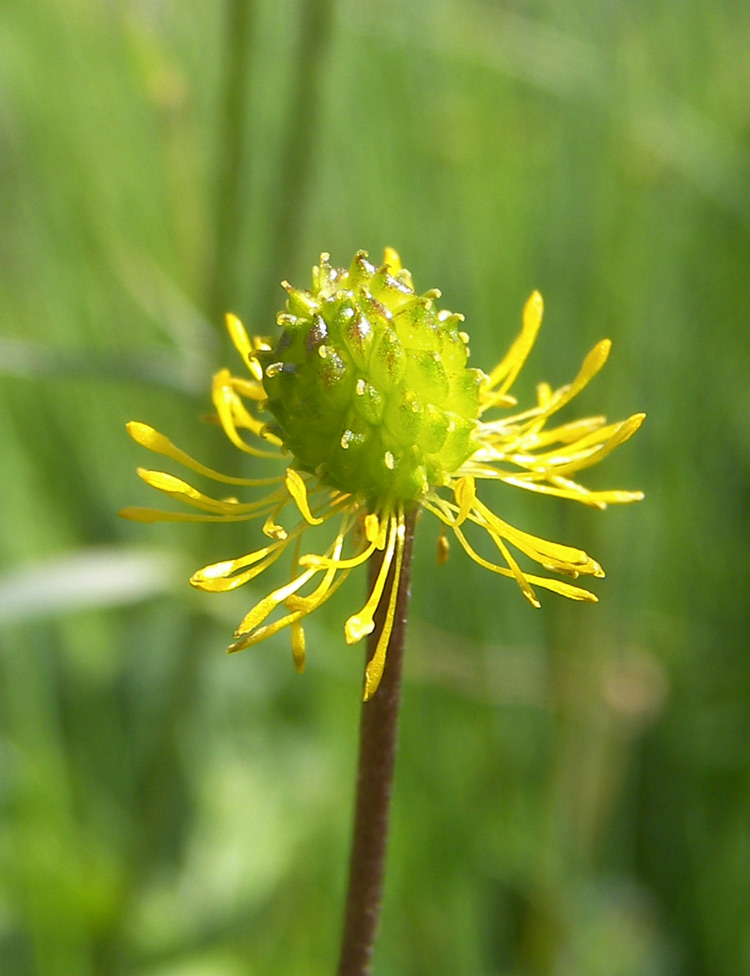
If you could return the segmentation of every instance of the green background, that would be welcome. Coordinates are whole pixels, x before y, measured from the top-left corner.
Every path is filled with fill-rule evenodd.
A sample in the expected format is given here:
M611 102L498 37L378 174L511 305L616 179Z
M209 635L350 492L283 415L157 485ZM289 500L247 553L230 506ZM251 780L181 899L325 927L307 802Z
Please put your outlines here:
M747 568L750 436L750 6L737 0L570 0L196 3L164 0L3 0L0 24L0 973L12 976L314 976L334 970L350 822L363 653L343 644L343 619L364 601L364 580L355 576L309 625L307 673L296 676L285 635L232 659L222 653L236 622L267 584L221 597L193 592L186 581L194 567L253 549L257 527L139 526L117 520L118 507L158 501L133 470L154 460L125 437L127 419L147 420L201 459L239 474L245 462L200 415L208 410L210 374L222 364L240 367L221 330L221 312L232 308L258 333L271 332L283 277L304 286L321 250L346 265L356 249L398 248L421 290L439 285L447 307L466 314L474 364L490 369L519 330L521 307L533 287L545 295L546 322L516 391L528 403L536 382L567 383L598 338L613 338L612 359L567 415L649 413L643 431L587 477L590 486L644 489L645 502L601 513L503 488L486 496L494 509L526 530L585 547L606 567L595 608L548 596L534 612L512 583L489 576L455 547L445 568L435 566L436 522L420 521L389 870L376 971L384 976L731 976L750 972L750 671Z

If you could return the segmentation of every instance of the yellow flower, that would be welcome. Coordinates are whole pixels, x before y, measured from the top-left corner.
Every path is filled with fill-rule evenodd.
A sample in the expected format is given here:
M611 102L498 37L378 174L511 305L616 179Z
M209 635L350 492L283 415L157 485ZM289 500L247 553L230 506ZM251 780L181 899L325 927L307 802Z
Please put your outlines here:
M601 415L548 427L548 422L586 386L607 360L611 342L603 340L589 353L573 383L555 390L541 383L534 407L507 416L516 401L509 392L534 343L542 320L542 297L535 291L524 307L522 330L503 360L489 374L467 367L468 335L458 329L463 317L436 309L437 289L418 296L396 252L387 248L383 265L376 269L360 251L348 270L331 267L326 253L313 270L313 289L305 292L285 284L288 308L277 317L282 330L278 340L250 338L236 316L227 315L227 329L250 375L239 377L222 368L214 377L212 399L225 434L240 451L282 467L268 477L251 479L223 474L196 461L147 424L132 421L127 428L135 441L201 476L231 486L263 490L253 501L207 496L182 479L161 471L138 469L145 482L197 511L168 512L147 508L128 507L119 514L138 521L244 521L262 518L266 544L250 553L203 567L190 578L194 587L211 592L229 591L255 579L290 549L291 579L262 598L240 622L228 651L244 650L288 626L296 669L303 671L305 660L304 618L326 602L351 572L379 551L383 561L364 606L345 621L345 639L351 645L375 630L374 617L392 568L394 577L377 646L366 672L364 699L377 691L393 626L408 514L416 505L436 516L441 525L437 560L444 562L448 554L447 526L473 561L497 574L515 579L529 603L538 608L537 587L577 600L596 601L594 593L567 581L522 570L511 549L521 553L547 570L576 580L580 575L604 576L601 566L582 550L531 535L506 523L477 497L477 481L487 479L601 508L642 499L641 491L589 491L573 479L580 471L597 463L636 431L644 419L643 413L609 425ZM333 520L323 551L303 552L305 533ZM488 539L501 561L495 562L476 551L469 532Z

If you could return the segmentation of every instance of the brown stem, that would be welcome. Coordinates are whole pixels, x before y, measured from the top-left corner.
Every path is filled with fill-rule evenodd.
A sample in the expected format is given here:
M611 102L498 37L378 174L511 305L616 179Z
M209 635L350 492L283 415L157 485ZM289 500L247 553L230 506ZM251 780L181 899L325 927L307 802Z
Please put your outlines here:
M397 597L396 612L382 679L374 697L362 704L356 802L348 888L338 976L366 976L371 972L373 951L379 923L387 842L390 800L396 751L401 675L410 589L410 571L416 509L407 515L403 559ZM393 582L392 570L375 617L376 628L368 640L368 661L374 653ZM381 561L374 558L370 560L370 585L374 584Z

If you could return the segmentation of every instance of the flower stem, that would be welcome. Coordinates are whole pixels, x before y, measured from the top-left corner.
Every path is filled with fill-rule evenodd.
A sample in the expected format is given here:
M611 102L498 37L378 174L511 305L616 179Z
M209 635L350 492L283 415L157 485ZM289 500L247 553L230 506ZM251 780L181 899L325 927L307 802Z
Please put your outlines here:
M384 875L390 806L396 750L401 676L410 590L410 573L416 508L407 515L403 559L398 586L396 612L382 679L375 695L362 705L355 814L348 886L338 976L365 976L371 972L374 945L378 930ZM376 628L368 640L368 660L374 653L393 581L392 571L375 617ZM372 558L369 570L371 587L377 577L380 561Z

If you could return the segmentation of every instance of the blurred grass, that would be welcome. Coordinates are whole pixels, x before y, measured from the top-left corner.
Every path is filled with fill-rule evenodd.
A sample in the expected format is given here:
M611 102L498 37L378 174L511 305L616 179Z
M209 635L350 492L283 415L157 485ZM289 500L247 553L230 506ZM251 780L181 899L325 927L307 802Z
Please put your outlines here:
M260 332L270 328L269 287L283 277L304 284L321 249L343 264L357 248L398 247L422 289L440 284L447 306L466 313L475 364L494 363L516 331L524 298L536 286L546 296L546 323L520 388L529 396L537 379L566 382L597 338L614 339L612 361L580 407L618 417L645 408L645 430L590 480L646 490L642 506L601 515L498 492L497 506L524 527L585 545L608 569L596 609L553 601L534 614L509 584L498 586L456 552L443 570L434 567L435 528L425 519L419 536L394 830L378 971L392 975L720 976L750 971L750 670L747 572L750 435L747 372L750 313L750 9L727 0L614 4L557 2L332 4L331 25L315 28L315 3L187 4L81 0L6 0L0 7L0 460L4 476L0 542L0 710L0 972L11 976L317 974L329 971L336 951L350 814L361 655L344 647L340 624L358 591L353 580L311 626L308 674L295 676L284 639L228 660L220 651L252 593L207 598L188 590L185 569L248 548L244 533L119 524L116 509L151 500L132 470L143 458L122 432L126 419L146 419L197 455L235 470L240 462L198 417L207 407L209 374L229 355L217 322L219 301ZM233 77L246 78L237 103L244 124L228 189L225 108ZM247 49L234 77L227 67L229 6L246 18ZM143 580L162 574L146 599Z

